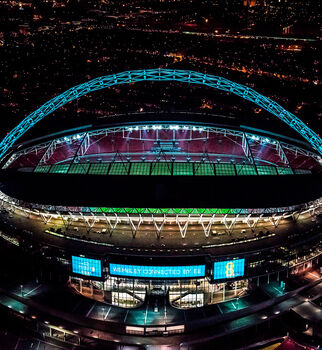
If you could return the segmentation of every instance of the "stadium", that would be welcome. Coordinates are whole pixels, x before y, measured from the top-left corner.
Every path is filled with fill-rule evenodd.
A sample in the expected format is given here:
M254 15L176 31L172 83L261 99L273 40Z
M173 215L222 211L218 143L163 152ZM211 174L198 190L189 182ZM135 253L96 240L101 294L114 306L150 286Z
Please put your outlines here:
M273 101L251 89L223 78L191 71L153 69L138 71L129 71L98 78L72 88L49 101L27 117L0 142L1 166L1 238L20 251L36 246L41 250L43 261L49 261L53 270L44 272L39 265L37 282L23 283L2 292L1 305L14 318L21 315L21 308L24 304L23 319L27 328L36 328L48 336L68 341L76 346L93 339L136 347L152 345L175 345L193 349L202 334L205 342L215 341L236 334L260 333L262 329L281 326L287 317L299 317L316 335L321 336L321 319L306 320L304 307L319 308L314 302L322 296L320 286L322 163L322 140L298 118ZM298 138L244 125L217 124L211 115L201 117L190 113L155 114L149 113L114 115L105 125L88 125L32 138L19 143L18 139L42 119L69 102L91 92L117 85L138 83L143 81L177 81L182 83L202 85L234 94L264 109L297 132ZM61 281L59 292L47 282L55 278ZM19 305L15 311L13 300Z

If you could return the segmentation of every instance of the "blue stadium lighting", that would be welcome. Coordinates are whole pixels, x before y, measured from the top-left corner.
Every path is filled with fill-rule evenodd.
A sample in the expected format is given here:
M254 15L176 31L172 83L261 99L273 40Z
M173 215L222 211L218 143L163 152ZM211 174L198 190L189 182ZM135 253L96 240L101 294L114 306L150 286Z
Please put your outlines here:
M130 265L118 264L110 263L109 266L110 275L121 276L133 277L148 278L188 278L205 277L205 265L176 266L152 266Z
M226 261L214 262L214 272L213 279L215 280L222 279L226 279L240 277L244 276L245 263L245 259L238 259L236 260L230 260Z
M26 132L42 119L67 103L89 93L109 87L118 85L144 81L175 81L206 86L232 93L254 103L280 119L301 135L305 139L322 155L322 139L304 123L298 118L274 101L262 95L249 87L233 82L222 77L195 72L196 71L164 69L148 69L129 71L99 77L71 88L63 93L55 97L27 116L23 121L10 131L0 143L0 158L3 157L13 144Z
M101 260L93 259L82 257L76 256L72 256L72 272L78 274L93 277L102 277L101 264Z

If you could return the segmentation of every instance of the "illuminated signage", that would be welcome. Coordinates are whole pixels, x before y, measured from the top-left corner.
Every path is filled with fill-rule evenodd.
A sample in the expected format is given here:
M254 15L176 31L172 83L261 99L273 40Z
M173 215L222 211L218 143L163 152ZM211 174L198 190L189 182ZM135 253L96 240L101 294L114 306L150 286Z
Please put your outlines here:
M109 266L110 275L125 276L130 277L153 278L186 278L205 277L205 265L176 266L151 266L131 265L127 265L110 263Z
M244 275L245 261L245 259L239 259L235 260L223 261L218 262L214 262L214 279L223 279L239 277Z
M102 276L101 269L101 260L87 258L76 256L72 256L72 272L74 273L92 277L100 277Z

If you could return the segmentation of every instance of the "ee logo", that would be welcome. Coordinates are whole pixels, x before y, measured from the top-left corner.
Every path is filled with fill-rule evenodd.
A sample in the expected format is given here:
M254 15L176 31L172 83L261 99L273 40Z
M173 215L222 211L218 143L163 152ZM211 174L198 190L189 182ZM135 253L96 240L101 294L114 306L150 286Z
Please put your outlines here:
M235 274L234 269L234 263L232 262L228 262L226 265L226 277L234 277Z

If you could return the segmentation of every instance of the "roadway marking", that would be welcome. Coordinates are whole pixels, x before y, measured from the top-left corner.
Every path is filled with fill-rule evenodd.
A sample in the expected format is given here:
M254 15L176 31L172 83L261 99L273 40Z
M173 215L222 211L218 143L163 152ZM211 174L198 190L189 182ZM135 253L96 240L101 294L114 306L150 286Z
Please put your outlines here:
M282 293L283 294L279 289L273 286L274 289L278 291L278 293Z
M307 273L315 277L316 280L320 278L320 277L314 274L314 273L309 272Z
M24 296L27 296L31 293L35 291L41 287L41 285L38 285L38 286L26 293L24 293Z
M237 309L237 308L233 302L231 302L231 303L235 309L236 311Z
M129 308L127 311L123 322L125 323L129 312Z
M90 316L89 315L93 310L96 305L96 302L94 302L94 303L88 312L87 311L86 317Z
M107 312L104 317L104 319L105 321L107 317L112 307L113 306L110 306Z
M17 350L20 342L20 337L19 337L14 349L15 350Z
M149 303L147 303L145 314L144 324L146 324L148 309Z
M218 303L217 306L219 310L222 315L224 314L219 305Z

